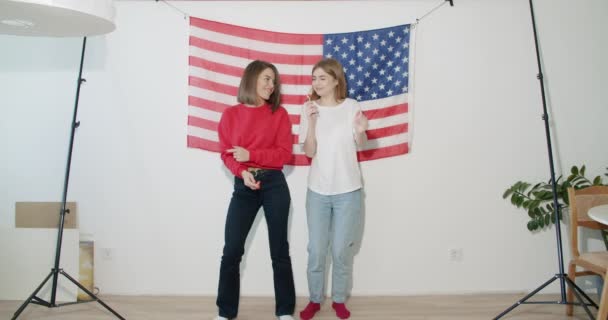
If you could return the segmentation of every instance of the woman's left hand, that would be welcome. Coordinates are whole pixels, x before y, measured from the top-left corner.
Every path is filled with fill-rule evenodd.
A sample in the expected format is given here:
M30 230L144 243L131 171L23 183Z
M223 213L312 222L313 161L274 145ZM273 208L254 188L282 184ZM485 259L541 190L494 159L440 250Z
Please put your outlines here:
M245 162L249 161L250 157L250 154L248 150L239 146L233 146L233 149L229 149L225 150L229 153L232 153L235 160L239 162Z
M356 115L354 121L354 126L357 133L362 133L366 131L368 129L369 125L367 117L363 114L361 110L359 110Z

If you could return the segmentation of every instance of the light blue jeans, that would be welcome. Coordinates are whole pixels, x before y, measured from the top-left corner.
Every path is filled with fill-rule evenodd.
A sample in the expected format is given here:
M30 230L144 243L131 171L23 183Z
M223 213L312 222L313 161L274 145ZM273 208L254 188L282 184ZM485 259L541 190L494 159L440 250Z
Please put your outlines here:
M332 272L332 301L339 303L344 303L349 292L352 276L353 257L355 246L355 239L361 218L361 189L346 193L326 196L314 192L308 189L306 201L307 219L309 235L307 276L311 302L321 303L325 295L325 281L328 249L331 243L332 259L333 263Z

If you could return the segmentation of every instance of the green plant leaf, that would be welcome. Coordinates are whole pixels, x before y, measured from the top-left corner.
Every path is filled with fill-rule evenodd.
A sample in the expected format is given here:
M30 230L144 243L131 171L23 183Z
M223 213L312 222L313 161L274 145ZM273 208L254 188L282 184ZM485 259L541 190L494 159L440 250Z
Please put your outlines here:
M530 197L531 197L532 193L536 191L537 189L542 188L543 183L538 183L535 185L528 191L527 196Z
M520 196L519 195L516 199L516 204L518 208L521 207L525 199L524 197Z
M503 192L503 199L510 198L512 205L525 210L529 216L529 220L526 225L528 230L532 231L544 228L551 225L555 222L555 215L558 214L558 220L562 220L562 210L569 206L568 192L568 188L581 189L593 185L603 185L602 176L596 176L592 181L585 176L586 171L586 167L583 163L580 167L576 166L572 166L570 170L570 174L566 176L561 175L553 182L551 179L533 184L523 181L518 181L509 188ZM554 203L554 190L556 197L557 203ZM608 167L606 167L607 172L603 175L608 177Z
M567 189L564 189L561 194L561 198L564 202L567 205L565 206L569 206L569 201Z
M538 225L541 229L545 227L544 218L543 220L542 216L540 216L536 219L538 224Z
M594 180L593 181L593 185L598 186L602 184L602 180L601 176L596 176Z
M517 201L516 203L517 195L518 194L512 194L511 199L510 199L512 204L516 206L517 206Z
M533 200L531 206L540 213L540 211L538 211L542 201L540 200Z

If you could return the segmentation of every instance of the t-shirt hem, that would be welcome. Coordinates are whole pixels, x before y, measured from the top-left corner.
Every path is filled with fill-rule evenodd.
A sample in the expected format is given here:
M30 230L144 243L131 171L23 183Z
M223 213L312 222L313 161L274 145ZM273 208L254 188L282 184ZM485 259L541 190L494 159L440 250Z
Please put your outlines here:
M342 194L352 192L358 190L362 188L362 185L359 185L359 186L351 188L352 189L347 189L343 191L339 191L327 192L316 189L314 187L308 186L308 190L309 189L314 192L323 195L328 196Z

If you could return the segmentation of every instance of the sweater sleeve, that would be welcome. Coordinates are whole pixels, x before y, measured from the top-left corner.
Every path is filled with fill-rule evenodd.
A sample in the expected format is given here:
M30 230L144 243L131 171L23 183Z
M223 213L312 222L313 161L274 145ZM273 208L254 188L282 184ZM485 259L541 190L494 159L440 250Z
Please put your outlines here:
M241 163L235 160L231 153L225 151L233 147L231 136L231 132L233 132L232 127L234 123L230 118L229 112L224 112L220 120L218 127L218 132L220 151L220 155L223 162L226 167L236 176L242 178L241 173L244 170L248 168Z
M292 127L287 113L285 109L281 108L275 112L280 112L278 121L280 122L275 136L274 146L271 148L250 150L250 160L255 162L263 166L274 167L281 167L291 159L292 155L293 143Z

